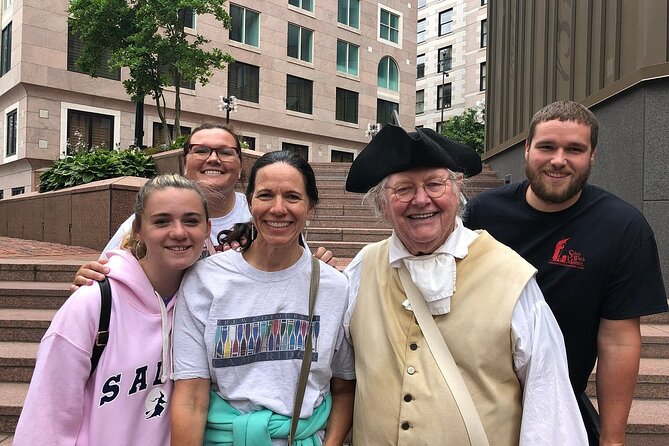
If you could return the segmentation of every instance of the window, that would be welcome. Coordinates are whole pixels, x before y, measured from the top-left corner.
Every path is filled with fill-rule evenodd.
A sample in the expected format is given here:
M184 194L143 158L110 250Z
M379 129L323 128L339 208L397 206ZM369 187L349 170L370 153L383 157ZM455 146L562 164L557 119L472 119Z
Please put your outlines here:
M336 88L336 120L354 123L358 123L358 93L356 92L340 88Z
M74 72L83 73L77 66L77 62L83 52L83 43L77 35L76 36L69 25L68 28L68 35L67 70ZM108 63L111 52L106 50L100 65L97 69L97 76L113 80L120 80L120 70L114 70L109 67Z
M482 62L481 64L480 62L480 91L484 91L486 90L486 86L487 72L486 62Z
M334 150L331 150L331 162L353 162L353 153L336 150L332 149Z
M485 19L481 21L481 28L480 43L480 47L483 48L487 47L488 34L487 19Z
M162 123L160 122L153 122L152 129L153 130L152 147L158 147L166 144L166 142L163 134ZM180 126L181 135L187 135L191 133L191 127ZM173 135L174 128L174 124L167 124L168 130L171 135Z
M313 81L289 75L287 75L286 108L289 110L308 114L312 114L313 86Z
M6 114L6 150L5 154L7 158L8 157L13 156L17 154L17 143L18 117L17 110L15 109Z
M422 8L426 6L427 0L418 0L418 8Z
M11 57L12 35L12 23L10 22L2 31L1 41L0 56L0 76L2 76L8 72L11 68Z
M254 137L246 136L242 136L241 138L242 142L246 144L246 149L251 150L256 150L256 138Z
M394 109L399 113L399 104L377 98L377 117L376 122L384 125L390 123L392 119L392 113Z
M0 190L0 200L4 198L4 190Z
M295 153L303 158L308 161L308 156L309 150L308 146L299 144L289 143L284 142L282 145L282 151L289 151Z
M360 8L360 0L338 0L338 22L345 25L358 29L359 28Z
M395 61L387 55L379 62L378 68L377 81L378 88L379 87L395 91L399 91L399 80L398 67Z
M339 40L337 42L337 71L357 76L358 74L359 47L351 43Z
M438 54L438 63L437 72L441 73L440 72L444 71L449 72L452 68L452 46L449 46L439 49Z
M71 147L82 148L84 147L89 149L99 147L113 148L113 140L114 118L113 116L75 110L68 110L67 115L67 137L68 155L72 154Z
M420 90L416 92L416 109L415 114L420 114L424 113L424 90Z
M487 5L488 1L487 3L487 0L481 0L481 6L483 6Z
M440 110L444 108L451 108L452 91L452 87L451 83L445 83L447 84L437 86L437 109Z
M195 13L193 8L183 8L178 11L180 21L182 22L185 28L195 29Z
M259 103L259 67L241 62L235 62L228 65L227 69L228 75L228 95L234 95L238 99L256 103Z
M231 27L229 37L231 40L258 47L259 43L259 13L243 7L234 4L230 4Z
M452 8L439 13L439 31L438 36L442 36L452 32L453 19L452 16L453 9Z
M25 192L25 187L16 187L11 189L11 195L14 196L18 195L26 193Z
M3 11L7 9L13 2L13 0L3 0L2 7L2 9Z
M426 19L422 19L417 21L417 43L423 43L426 39Z
M313 1L311 0L289 0L289 4L296 7L303 9L307 11L313 12Z
M290 57L296 58L308 62L312 62L313 35L313 31L290 23L288 25L288 32L287 55Z
M436 127L435 129L438 134L442 134L443 126L444 122L438 122L436 123Z
M420 79L425 77L425 54L421 54L417 56L417 79Z
M400 20L399 15L390 12L384 9L381 9L380 14L380 23L379 36L380 38L397 44L399 41L399 24Z

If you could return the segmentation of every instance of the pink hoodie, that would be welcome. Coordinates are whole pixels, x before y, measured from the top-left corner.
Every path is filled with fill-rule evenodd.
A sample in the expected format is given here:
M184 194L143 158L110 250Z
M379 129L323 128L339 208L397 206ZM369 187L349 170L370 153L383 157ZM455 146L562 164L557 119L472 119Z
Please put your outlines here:
M171 362L169 344L172 321L173 298L166 307L151 285L136 259L127 251L118 250L108 253L112 294L112 306L109 340L94 374L89 378L91 353L99 319L101 303L99 285L83 287L73 294L56 314L40 345L36 366L25 403L17 427L14 440L16 446L45 444L70 445L168 445L170 441L170 403L173 385L168 375Z

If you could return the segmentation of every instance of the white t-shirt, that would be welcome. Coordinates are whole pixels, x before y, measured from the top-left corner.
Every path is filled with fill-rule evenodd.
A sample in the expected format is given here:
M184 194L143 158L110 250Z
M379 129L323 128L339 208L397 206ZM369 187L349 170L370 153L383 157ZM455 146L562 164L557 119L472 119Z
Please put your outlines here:
M242 223L250 220L251 216L245 195L235 191L235 204L233 208L227 215L220 217L210 218L211 228L210 238L214 246L218 246L218 235L220 231L230 229L236 223ZM119 228L102 251L103 253L114 249L118 249L124 237L132 230L132 226L134 219L134 212Z
M230 250L197 262L185 275L178 294L174 325L174 379L206 378L212 380L212 389L243 414L264 408L289 417L292 413L295 391L300 372L308 314L311 262L311 254L305 249L299 260L287 269L275 272L267 272L256 269L245 261L241 253ZM334 376L344 379L354 379L353 353L344 338L342 322L347 305L347 279L333 268L321 264L319 290L314 312L313 358L300 418L309 417L329 392L330 379Z

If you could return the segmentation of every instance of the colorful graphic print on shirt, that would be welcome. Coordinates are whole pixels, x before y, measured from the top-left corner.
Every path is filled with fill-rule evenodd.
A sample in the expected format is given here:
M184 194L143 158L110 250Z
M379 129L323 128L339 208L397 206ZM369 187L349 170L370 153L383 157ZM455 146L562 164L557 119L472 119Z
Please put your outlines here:
M304 356L304 351L308 329L308 316L295 313L278 313L245 318L218 320L215 335L215 347L211 365L215 368L237 366L262 361L268 361L300 359ZM320 316L314 315L313 320L312 347L312 362L318 362L318 340L320 328Z

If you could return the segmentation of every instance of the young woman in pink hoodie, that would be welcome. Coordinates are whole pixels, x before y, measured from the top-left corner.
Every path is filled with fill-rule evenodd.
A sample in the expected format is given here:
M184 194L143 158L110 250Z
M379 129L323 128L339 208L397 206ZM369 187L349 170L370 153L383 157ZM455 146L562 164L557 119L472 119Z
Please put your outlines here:
M170 424L169 409L173 385L169 377L173 299L186 269L197 260L210 230L206 198L194 183L178 175L161 175L147 182L139 191L135 206L135 218L132 229L119 249L109 252L109 279L112 295L112 303L108 342L95 370L91 374L91 356L97 333L101 309L100 289L97 285L82 287L73 294L56 314L40 345L35 369L14 439L16 446L43 444L73 445L116 444L167 445L170 441Z

